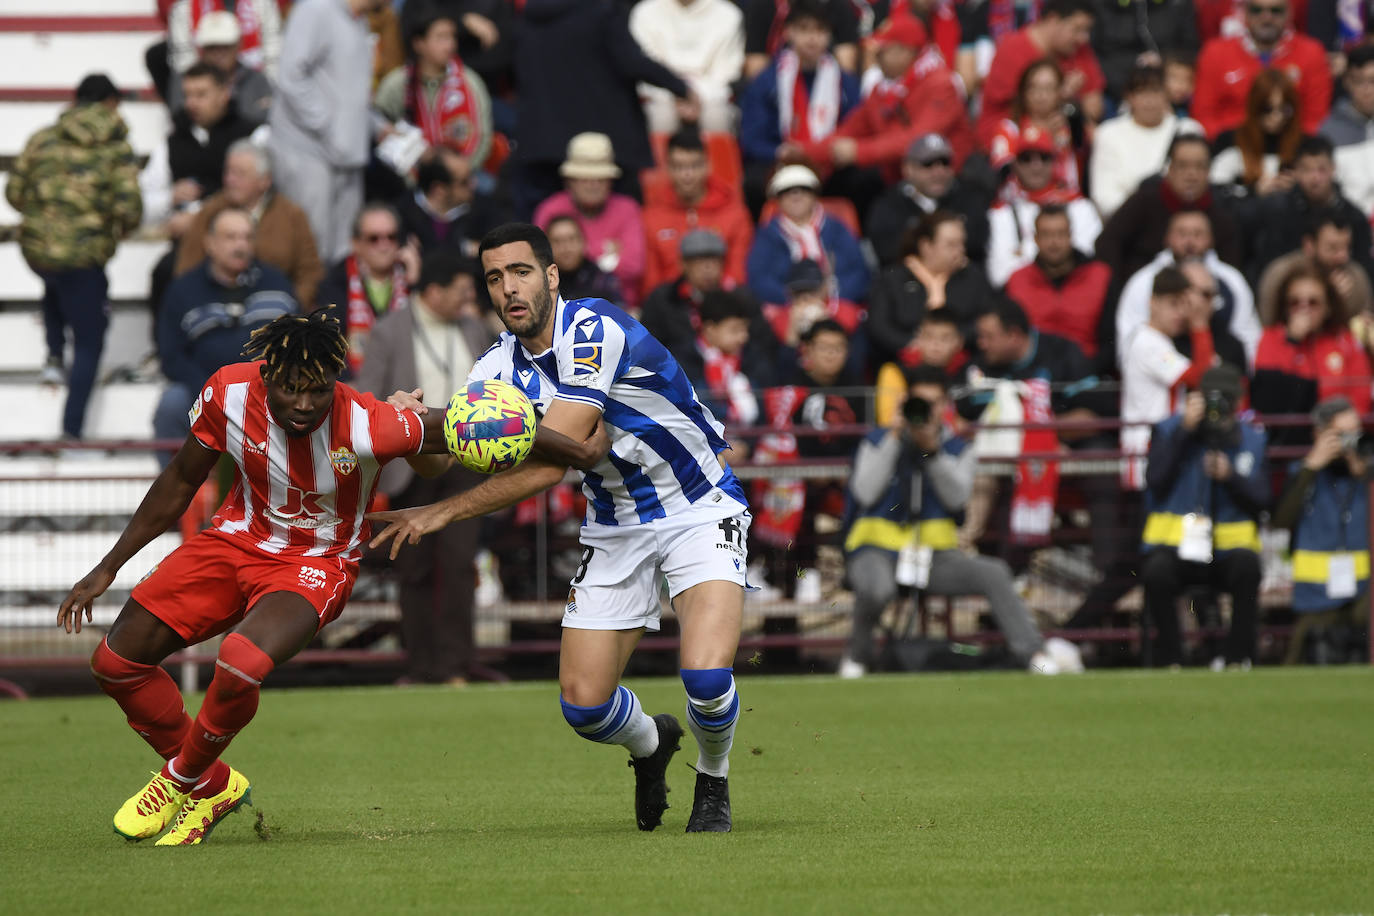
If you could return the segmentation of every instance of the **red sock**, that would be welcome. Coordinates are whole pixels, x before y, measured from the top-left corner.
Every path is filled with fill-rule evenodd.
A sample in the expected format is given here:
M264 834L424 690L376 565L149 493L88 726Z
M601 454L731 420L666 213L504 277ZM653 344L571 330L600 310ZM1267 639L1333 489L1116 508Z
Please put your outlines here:
M170 759L179 751L191 727L191 720L186 712L183 700L173 679L160 666L135 663L123 658L110 649L106 640L101 640L90 661L92 673L103 692L115 700L124 712L131 727L164 759Z
M200 783L237 733L251 721L257 709L261 682L274 667L271 658L249 640L237 633L231 633L224 638L219 651L216 671L199 713L177 756L168 763L169 776L185 784ZM207 784L198 789L202 794L211 786ZM226 766L219 775L228 776Z

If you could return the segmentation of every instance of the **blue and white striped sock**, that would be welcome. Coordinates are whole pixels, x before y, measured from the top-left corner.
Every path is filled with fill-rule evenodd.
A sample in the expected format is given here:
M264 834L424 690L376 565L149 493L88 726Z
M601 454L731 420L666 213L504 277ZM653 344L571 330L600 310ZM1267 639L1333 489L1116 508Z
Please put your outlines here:
M586 707L574 705L559 697L565 719L582 737L595 742L626 746L633 757L642 757L653 753L658 748L658 731L653 719L645 714L636 695L626 687L620 685L610 699L598 706Z
M739 703L731 667L707 669L683 669L680 673L688 698L686 710L690 728L698 744L699 755L696 767L699 772L712 776L723 777L728 774L729 766L728 756L739 716Z

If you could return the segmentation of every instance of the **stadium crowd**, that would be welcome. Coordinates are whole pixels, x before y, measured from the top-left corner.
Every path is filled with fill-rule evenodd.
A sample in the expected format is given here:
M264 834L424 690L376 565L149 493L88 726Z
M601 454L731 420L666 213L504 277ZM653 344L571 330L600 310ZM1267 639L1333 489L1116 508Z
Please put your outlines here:
M105 329L103 264L140 219L173 241L152 282L157 350L169 385L157 415L158 436L180 438L193 393L263 325L285 311L333 310L346 330L352 378L382 393L423 383L431 403L456 387L499 330L473 256L482 234L510 218L534 221L551 237L563 295L607 297L638 317L693 376L700 398L736 435L731 458L767 464L855 460L852 482L774 475L754 483L755 575L789 598L816 599L816 517L846 520L841 536L861 607L842 673L861 674L874 663L869 630L897 583L947 593L977 579L1019 660L1044 665L1048 648L1012 584L1033 548L1049 542L1064 497L1091 518L1093 565L1106 576L1067 621L1071 627L1100 623L1139 571L1170 662L1181 662L1172 599L1190 581L1233 595L1232 634L1217 660L1245 665L1254 654L1260 518L1273 507L1292 528L1315 501L1344 520L1348 543L1320 536L1294 580L1340 600L1366 591L1369 537L1350 522L1351 498L1319 495L1342 454L1356 467L1358 442L1334 435L1370 411L1374 318L1374 3L1303 0L384 0L159 0L168 36L146 56L152 79L173 112L171 133L138 173L109 79L88 77L58 125L33 138L5 189L23 219L22 251L45 282L51 381L71 381L63 431L78 440ZM1060 478L1055 456L1117 447L1129 456L1119 478ZM1321 453L1304 468L1270 474L1264 450L1277 443ZM444 639L470 658L424 662L421 679L461 677L470 669L471 639ZM428 500L444 486L398 480L383 487L395 500ZM520 566L511 535L537 511L523 504L492 545ZM1316 427L1263 427L1249 416L1316 412ZM1017 468L1010 479L976 473L971 455L1007 457ZM549 502L555 522L580 518L579 495L566 487ZM405 572L413 602L427 599L411 578L435 574L432 558ZM1032 424L1026 431L967 433L977 421ZM1301 610L1330 611L1329 600L1294 596ZM77 342L73 365L62 365L65 327Z

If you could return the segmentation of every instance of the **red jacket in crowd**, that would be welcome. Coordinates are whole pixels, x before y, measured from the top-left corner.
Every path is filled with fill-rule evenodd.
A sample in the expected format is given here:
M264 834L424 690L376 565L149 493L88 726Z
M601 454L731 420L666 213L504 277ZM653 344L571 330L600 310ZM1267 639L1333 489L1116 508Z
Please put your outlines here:
M1328 115L1332 92L1332 79L1325 51L1317 40L1288 30L1266 62L1261 60L1249 36L1213 39L1204 45L1197 61L1196 88L1190 115L1201 124L1209 138L1214 138L1223 131L1237 127L1245 118L1245 100L1253 80L1266 66L1281 70L1294 81L1300 100L1300 119L1303 132L1315 134Z
M1261 338L1255 360L1253 395L1257 409L1266 412L1300 412L1310 408L1311 404L1339 395L1345 396L1359 413L1367 414L1371 407L1371 369L1368 357L1361 345L1348 330L1322 331L1296 343L1290 339L1283 324L1267 328ZM1316 388L1315 395L1298 404L1293 399L1305 384ZM1265 397L1264 393L1277 388L1284 393L1279 398Z
M978 144L987 149L1001 122L1011 118L1011 105L1016 96L1019 82L1025 70L1034 62L1051 55L1034 42L1025 27L1007 37L998 47L982 87L983 96L982 107L977 125ZM1058 60L1059 69L1064 76L1077 72L1083 75L1080 97L1105 90L1106 80L1090 44L1085 44L1071 57Z
M738 194L723 180L710 175L704 196L696 207L686 207L668 184L646 194L643 215L646 239L646 260L643 287L645 294L661 284L677 278L682 272L680 247L683 236L694 229L709 229L720 235L727 247L723 276L735 285L743 285L747 276L747 259L753 238L753 223Z
M1089 359L1095 359L1099 348L1099 322L1112 275L1110 267L1102 261L1083 259L1069 274L1052 281L1036 260L1011 274L1005 287L1006 294L1024 309L1032 325L1040 330L1066 338L1077 344Z
M954 153L954 167L957 171L974 148L974 139L969 124L966 99L960 83L945 63L939 48L930 44L898 85L887 87L880 83L861 104L847 115L831 137L804 146L804 154L821 169L833 167L829 146L840 136L857 140L855 165L882 169L886 182L893 184L901 180L901 162L910 144L925 133L938 133L948 141Z

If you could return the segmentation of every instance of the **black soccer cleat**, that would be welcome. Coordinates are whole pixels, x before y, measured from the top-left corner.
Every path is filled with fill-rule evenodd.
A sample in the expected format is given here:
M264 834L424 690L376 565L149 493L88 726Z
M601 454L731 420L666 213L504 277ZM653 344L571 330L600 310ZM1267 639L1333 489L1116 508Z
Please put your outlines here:
M693 807L685 832L730 832L732 828L732 821L727 777L716 777L698 772L696 782Z
M651 831L661 824L663 812L668 809L667 795L670 790L666 783L666 770L672 755L680 749L679 742L684 732L678 721L673 715L664 713L653 717L659 735L659 744L655 752L645 757L629 759L628 765L635 770L635 811L638 828L643 831Z

